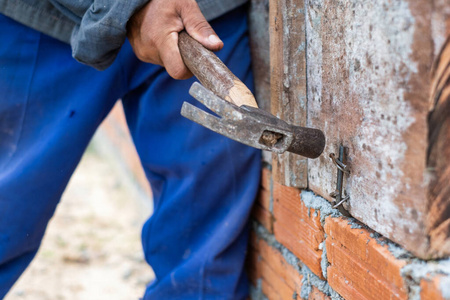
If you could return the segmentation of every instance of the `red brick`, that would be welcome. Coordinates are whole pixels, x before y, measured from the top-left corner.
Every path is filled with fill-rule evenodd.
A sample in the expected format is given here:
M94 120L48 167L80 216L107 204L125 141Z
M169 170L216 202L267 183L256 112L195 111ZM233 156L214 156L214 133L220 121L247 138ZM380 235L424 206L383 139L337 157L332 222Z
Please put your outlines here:
M252 212L252 217L258 221L261 224L271 233L273 233L273 218L272 214L257 203L253 205Z
M308 300L331 300L331 298L320 291L317 287L313 286L308 298Z
M421 289L421 293L420 295L422 300L445 300L441 292L440 285L440 281L442 277L445 277L443 275L439 275L431 278L422 279L421 283L420 284Z
M257 285L257 280L262 278L263 290L264 292L269 299L292 299L294 291L300 296L302 276L293 266L289 264L278 250L272 247L264 240L257 238L256 234L252 233L250 237L250 241L249 252L247 258L247 269L251 282L255 285Z
M343 218L327 218L325 225L325 231L329 237L335 240L346 248L346 250L370 267L371 272L375 271L378 275L386 281L392 283L400 289L401 291L406 292L405 282L401 274L401 270L406 264L406 262L395 258L389 251L387 246L382 246L374 239L370 237L371 231L364 229L353 228L348 224L348 220Z
M286 261L280 252L269 245L263 240L260 240L259 249L261 257L267 264L277 275L286 285L290 287L292 291L296 290L299 295L301 291L302 281L302 275L298 273L296 269Z
M272 174L270 170L266 168L264 168L262 169L261 178L261 185L263 189L270 192L271 188L271 186Z
M337 286L332 285L332 280L329 278L330 285L340 293L345 295L344 289L352 287L367 299L407 299L407 292L404 281L400 273L401 268L407 263L397 259L388 251L387 246L381 246L375 240L370 237L370 231L363 229L352 229L347 220L342 218L330 218L326 218L325 231L328 236L326 242L327 252L327 256L331 266L328 270L338 269L346 281L336 280L333 281ZM349 291L350 295L355 294Z
M324 280L321 268L321 260L322 250L318 249L325 238L323 228L320 222L320 215L312 209L307 208L300 199L300 192L297 188L286 187L274 182L274 205L273 209L274 219L274 233L277 240L285 246L299 258L314 273Z
M316 251L312 249L303 241L296 238L287 230L280 226L275 223L274 226L274 233L277 240L287 248L305 264L311 271L322 279L324 279L320 263L321 263L321 257L322 251Z
M332 238L327 241L327 254L331 267L328 268L338 269L346 280L344 284L341 280L338 284L343 284L343 286L335 286L329 279L330 286L339 292L351 286L367 299L379 300L384 299L407 299L408 297L406 293L401 291L395 286L374 272L372 272L371 266L364 264L353 256L344 248L331 242ZM354 300L359 298L350 298Z
M324 240L324 233L323 228L320 222L320 214L312 209L307 208L300 199L300 191L295 188L287 187L274 182L274 204L273 208L274 218L274 233L277 240L285 246L299 258L313 272L318 276L323 279L323 277L320 263L321 261L322 250L319 250L319 246Z
M344 274L339 271L336 267L331 266L327 268L327 277L329 285L345 299L348 300L368 300L373 298L367 298L363 295L359 293L357 289L352 284L352 282L347 279ZM381 298L377 298L381 300Z
M270 283L263 279L262 282L262 291L265 296L270 300L283 300L283 299L279 293L278 293L274 287L272 287Z
M290 210L281 205L275 205L274 210L275 226L282 226L286 230L290 232L292 236L298 240L302 241L305 245L313 250L318 251L320 243L324 242L324 231L318 230L312 227L305 219L301 219Z
M303 202L300 199L300 190L291 187L287 187L282 185L278 183L274 183L273 190L274 203L274 207L281 205L290 211L294 214L300 219L311 226L311 227L321 231L323 230L320 220L320 213L316 211L305 206Z
M269 264L263 261L262 263L261 261L261 271L262 277L264 281L270 283L271 287L273 287L277 293L277 295L276 299L288 299L292 299L292 295L294 294L294 289L287 285L287 283L273 270Z

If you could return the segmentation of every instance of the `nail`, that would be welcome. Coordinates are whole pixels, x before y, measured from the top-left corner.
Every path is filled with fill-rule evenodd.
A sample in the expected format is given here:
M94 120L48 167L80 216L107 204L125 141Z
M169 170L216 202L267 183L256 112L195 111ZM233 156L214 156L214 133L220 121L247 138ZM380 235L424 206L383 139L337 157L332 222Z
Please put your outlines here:
M208 39L209 39L209 41L213 44L218 44L222 42L216 35L210 35Z

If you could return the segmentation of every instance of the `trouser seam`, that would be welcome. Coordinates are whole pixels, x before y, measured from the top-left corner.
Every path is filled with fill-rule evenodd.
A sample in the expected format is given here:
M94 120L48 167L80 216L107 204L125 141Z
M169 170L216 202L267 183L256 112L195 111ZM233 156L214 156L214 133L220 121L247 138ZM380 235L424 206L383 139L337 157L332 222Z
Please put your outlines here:
M22 138L24 124L28 109L28 105L30 96L30 91L33 79L35 74L37 62L38 59L41 40L42 34L38 32L38 38L37 45L36 54L34 57L34 59L31 73L31 77L27 86L26 91L26 97L25 106L23 114L23 117L20 126L20 130L17 139L16 145L20 144L21 136ZM15 154L15 152L13 152L9 159L5 162L4 166L7 167L8 165L12 160Z

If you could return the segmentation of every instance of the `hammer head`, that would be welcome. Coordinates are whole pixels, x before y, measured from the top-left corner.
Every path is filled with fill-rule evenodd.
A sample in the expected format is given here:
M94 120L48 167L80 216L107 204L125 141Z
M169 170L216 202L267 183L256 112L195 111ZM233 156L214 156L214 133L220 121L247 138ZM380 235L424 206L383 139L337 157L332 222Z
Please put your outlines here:
M277 153L281 153L288 151L308 157L313 158L318 156L322 153L325 143L325 139L323 134L320 130L290 125L284 121L279 119L262 109L245 106L237 106L217 96L197 82L191 86L189 93L213 112L217 114L217 116L208 113L186 102L183 103L181 114L185 117L205 127L229 138L255 148L271 151ZM312 150L311 143L315 144Z

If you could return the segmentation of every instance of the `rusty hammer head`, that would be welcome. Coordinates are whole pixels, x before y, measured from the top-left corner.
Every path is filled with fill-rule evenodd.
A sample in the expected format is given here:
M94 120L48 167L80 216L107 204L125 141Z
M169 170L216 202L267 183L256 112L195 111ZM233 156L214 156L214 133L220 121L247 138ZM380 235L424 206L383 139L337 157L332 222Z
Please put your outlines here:
M310 158L317 158L323 151L325 144L325 136L321 130L291 125L280 119L261 109L243 105L239 107L217 96L197 82L191 86L189 93L192 96L218 115L218 117L208 113L186 102L183 103L181 114L185 117L205 127L229 138L255 148L281 153L287 151Z

